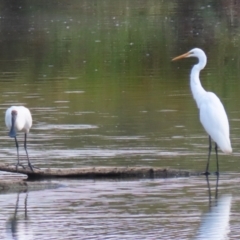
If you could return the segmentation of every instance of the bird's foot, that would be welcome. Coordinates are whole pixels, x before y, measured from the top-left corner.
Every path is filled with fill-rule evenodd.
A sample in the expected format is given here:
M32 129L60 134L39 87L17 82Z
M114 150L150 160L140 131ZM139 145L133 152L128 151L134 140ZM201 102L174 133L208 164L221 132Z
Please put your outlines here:
M34 166L30 163L29 162L28 166L31 170L33 172L35 171L33 170L34 168L40 170L40 168Z
M206 172L202 172L201 175L209 176L211 173L207 171Z
M17 163L16 166L16 171L18 171L18 166L20 166L24 169L26 169L25 166L19 163Z

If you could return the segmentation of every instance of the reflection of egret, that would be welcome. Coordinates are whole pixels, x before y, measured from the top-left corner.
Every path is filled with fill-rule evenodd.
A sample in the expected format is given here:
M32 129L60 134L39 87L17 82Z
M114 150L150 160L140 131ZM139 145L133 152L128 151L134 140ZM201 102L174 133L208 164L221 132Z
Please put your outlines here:
M231 153L232 151L231 145L229 137L229 125L227 116L224 108L220 100L214 93L205 91L201 84L199 77L200 71L205 67L207 60L205 53L200 48L195 48L190 51L184 54L174 58L173 61L183 58L191 57L195 57L199 60L198 64L194 65L191 71L190 80L191 90L194 98L200 111L200 121L205 129L209 136L209 147L208 160L205 173L207 175L209 174L208 170L211 151L211 138L215 143L215 147L217 166L217 174L219 173L218 156L217 151L218 147L225 153Z
M206 175L206 179L208 188L209 200L209 205L211 208L211 201L212 201L211 197L212 193L211 195L211 189L209 181L208 175ZM218 188L219 176L217 175L216 183L215 190L215 199L217 199L218 195Z
M209 211L205 214L203 215L201 223L196 239L201 240L199 239L203 240L207 239L210 240L214 239L219 240L224 239L228 239L227 236L230 230L229 225L230 214L231 210L231 206L232 196L230 195L222 195L221 197L217 198L218 191L218 178L216 184L215 201L216 199L215 205L212 204L211 199L211 191L209 182L207 177L208 188L209 192Z
M20 193L18 193L17 196L17 200L16 202L13 216L7 221L6 226L8 234L7 239L12 239L16 240L21 239L27 240L28 239L33 239L28 225L27 206L28 193L26 193L25 201L24 202L25 207L24 214L24 218L18 216L19 201ZM25 223L23 227L22 222L24 222Z
M13 106L9 108L8 108L5 115L5 122L7 127L10 131L9 136L15 139L15 142L17 150L17 155L18 159L17 168L20 164L22 166L19 161L19 149L18 142L16 136L16 131L24 131L25 133L24 146L26 153L28 161L28 165L33 172L33 168L31 164L28 156L27 147L27 134L29 131L32 125L32 117L30 112L29 109L23 106Z

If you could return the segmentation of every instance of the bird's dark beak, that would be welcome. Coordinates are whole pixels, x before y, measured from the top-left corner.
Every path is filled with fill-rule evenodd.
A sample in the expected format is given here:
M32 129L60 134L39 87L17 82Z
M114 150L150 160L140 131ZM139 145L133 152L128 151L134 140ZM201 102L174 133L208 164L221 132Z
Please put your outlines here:
M15 124L16 119L17 115L13 113L12 114L12 124L9 134L10 137L15 138L16 137Z

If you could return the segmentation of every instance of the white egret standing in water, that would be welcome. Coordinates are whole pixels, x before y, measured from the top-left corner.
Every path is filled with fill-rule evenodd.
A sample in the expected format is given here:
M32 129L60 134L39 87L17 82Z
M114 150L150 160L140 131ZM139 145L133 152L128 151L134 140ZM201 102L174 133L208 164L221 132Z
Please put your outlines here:
M231 144L229 136L229 124L227 116L223 105L218 97L214 93L205 91L201 84L199 77L199 73L205 66L207 62L207 58L203 50L195 48L190 51L171 60L173 61L184 58L193 57L198 58L199 62L192 68L190 76L190 84L192 93L200 112L200 121L205 129L209 136L209 147L208 160L205 173L203 174L209 175L208 169L212 145L211 144L211 138L215 143L215 147L217 166L217 174L219 173L218 154L218 147L225 153L231 153L232 151Z
M33 172L33 168L29 159L28 153L27 150L27 133L29 132L32 125L32 117L30 112L29 109L23 106L13 106L9 108L8 108L5 115L5 122L7 127L10 131L9 136L15 139L16 146L17 150L18 164L17 162L16 169L19 165L24 168L24 166L20 164L19 158L19 147L16 135L16 131L25 131L24 148L25 149L28 161L28 165Z

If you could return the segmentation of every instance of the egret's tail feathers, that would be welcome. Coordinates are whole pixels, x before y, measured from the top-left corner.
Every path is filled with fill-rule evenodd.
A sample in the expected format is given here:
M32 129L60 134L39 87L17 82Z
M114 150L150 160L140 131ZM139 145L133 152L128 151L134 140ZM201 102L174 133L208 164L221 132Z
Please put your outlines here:
M223 150L224 153L228 153L228 154L232 153L232 150L231 145L230 147Z
M232 148L230 143L229 146L224 146L220 148L224 153L228 153L228 154L232 153Z
M231 152L232 154L232 150L230 138L226 138L226 136L224 139L224 136L219 136L221 137L218 137L216 142L218 146L221 150L222 152L230 154Z

